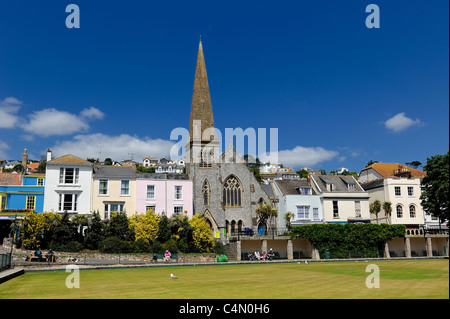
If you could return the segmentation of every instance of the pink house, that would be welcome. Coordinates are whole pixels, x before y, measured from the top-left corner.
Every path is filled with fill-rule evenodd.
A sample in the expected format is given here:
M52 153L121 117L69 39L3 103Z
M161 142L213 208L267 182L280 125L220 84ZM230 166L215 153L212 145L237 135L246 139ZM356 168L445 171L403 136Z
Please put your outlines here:
M147 210L151 208L158 214L165 213L169 218L174 214L181 214L186 213L191 218L193 214L193 184L188 175L184 174L167 174L145 173L139 173L136 179L136 210L138 214L142 214Z

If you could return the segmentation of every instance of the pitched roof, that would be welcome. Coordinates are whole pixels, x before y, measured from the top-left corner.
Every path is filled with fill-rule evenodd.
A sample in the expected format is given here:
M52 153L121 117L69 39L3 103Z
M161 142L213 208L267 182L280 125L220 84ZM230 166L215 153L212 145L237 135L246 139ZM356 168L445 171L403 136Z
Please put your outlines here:
M419 177L421 178L426 176L426 172L421 171L401 164L395 163L375 163L363 169L361 172L367 170L372 169L376 171L378 173L384 178L391 177L395 176L395 171L398 170L405 170L410 172L411 173L411 177Z
M327 192L327 184L333 184L332 192L363 192L364 190L359 184L352 176L344 175L311 175L311 179L315 181L321 192ZM350 183L354 185L354 188L349 188Z
M15 173L0 173L0 185L21 185L21 174Z
M88 164L93 165L93 163L89 162L71 154L68 154L63 156L52 160L47 163L50 164L65 163L84 164Z
M316 195L315 191L311 187L310 183L306 180L276 180L274 181L284 196L285 195L300 195L299 191L297 190L300 188L311 188L311 194Z
M109 177L113 178L116 177L120 178L123 177L134 178L136 177L136 173L135 166L134 167L124 166L95 166L94 171L94 177Z

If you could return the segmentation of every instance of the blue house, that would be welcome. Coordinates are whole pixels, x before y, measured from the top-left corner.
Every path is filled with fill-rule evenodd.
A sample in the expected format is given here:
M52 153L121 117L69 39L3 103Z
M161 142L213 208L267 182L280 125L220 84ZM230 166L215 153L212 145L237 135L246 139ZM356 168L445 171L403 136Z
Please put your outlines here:
M43 212L45 176L40 174L26 175L7 173L1 173L0 180L0 219L8 219L7 216L14 215L14 210L33 210L39 213Z

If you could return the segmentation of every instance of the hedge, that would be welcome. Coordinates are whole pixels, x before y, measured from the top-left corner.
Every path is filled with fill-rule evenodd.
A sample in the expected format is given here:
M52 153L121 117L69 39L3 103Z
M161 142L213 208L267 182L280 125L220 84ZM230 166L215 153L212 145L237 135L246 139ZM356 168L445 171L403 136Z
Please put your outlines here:
M315 225L293 226L291 232L291 238L294 239L304 238L309 240L314 247L318 250L321 256L324 256L326 248L331 252L331 258L343 258L356 253L368 257L377 257L378 250L383 248L385 242L396 238L405 236L405 225L375 224L313 224Z

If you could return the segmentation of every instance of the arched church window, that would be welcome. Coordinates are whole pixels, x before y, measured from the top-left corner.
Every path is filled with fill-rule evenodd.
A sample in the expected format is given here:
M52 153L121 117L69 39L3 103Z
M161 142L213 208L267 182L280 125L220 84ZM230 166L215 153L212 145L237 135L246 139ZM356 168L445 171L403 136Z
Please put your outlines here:
M228 207L241 207L242 191L242 187L239 181L235 176L232 175L226 179L223 186L223 201L225 206Z
M210 192L210 186L208 181L206 179L203 184L202 190L203 196L204 207L205 206L209 206Z

